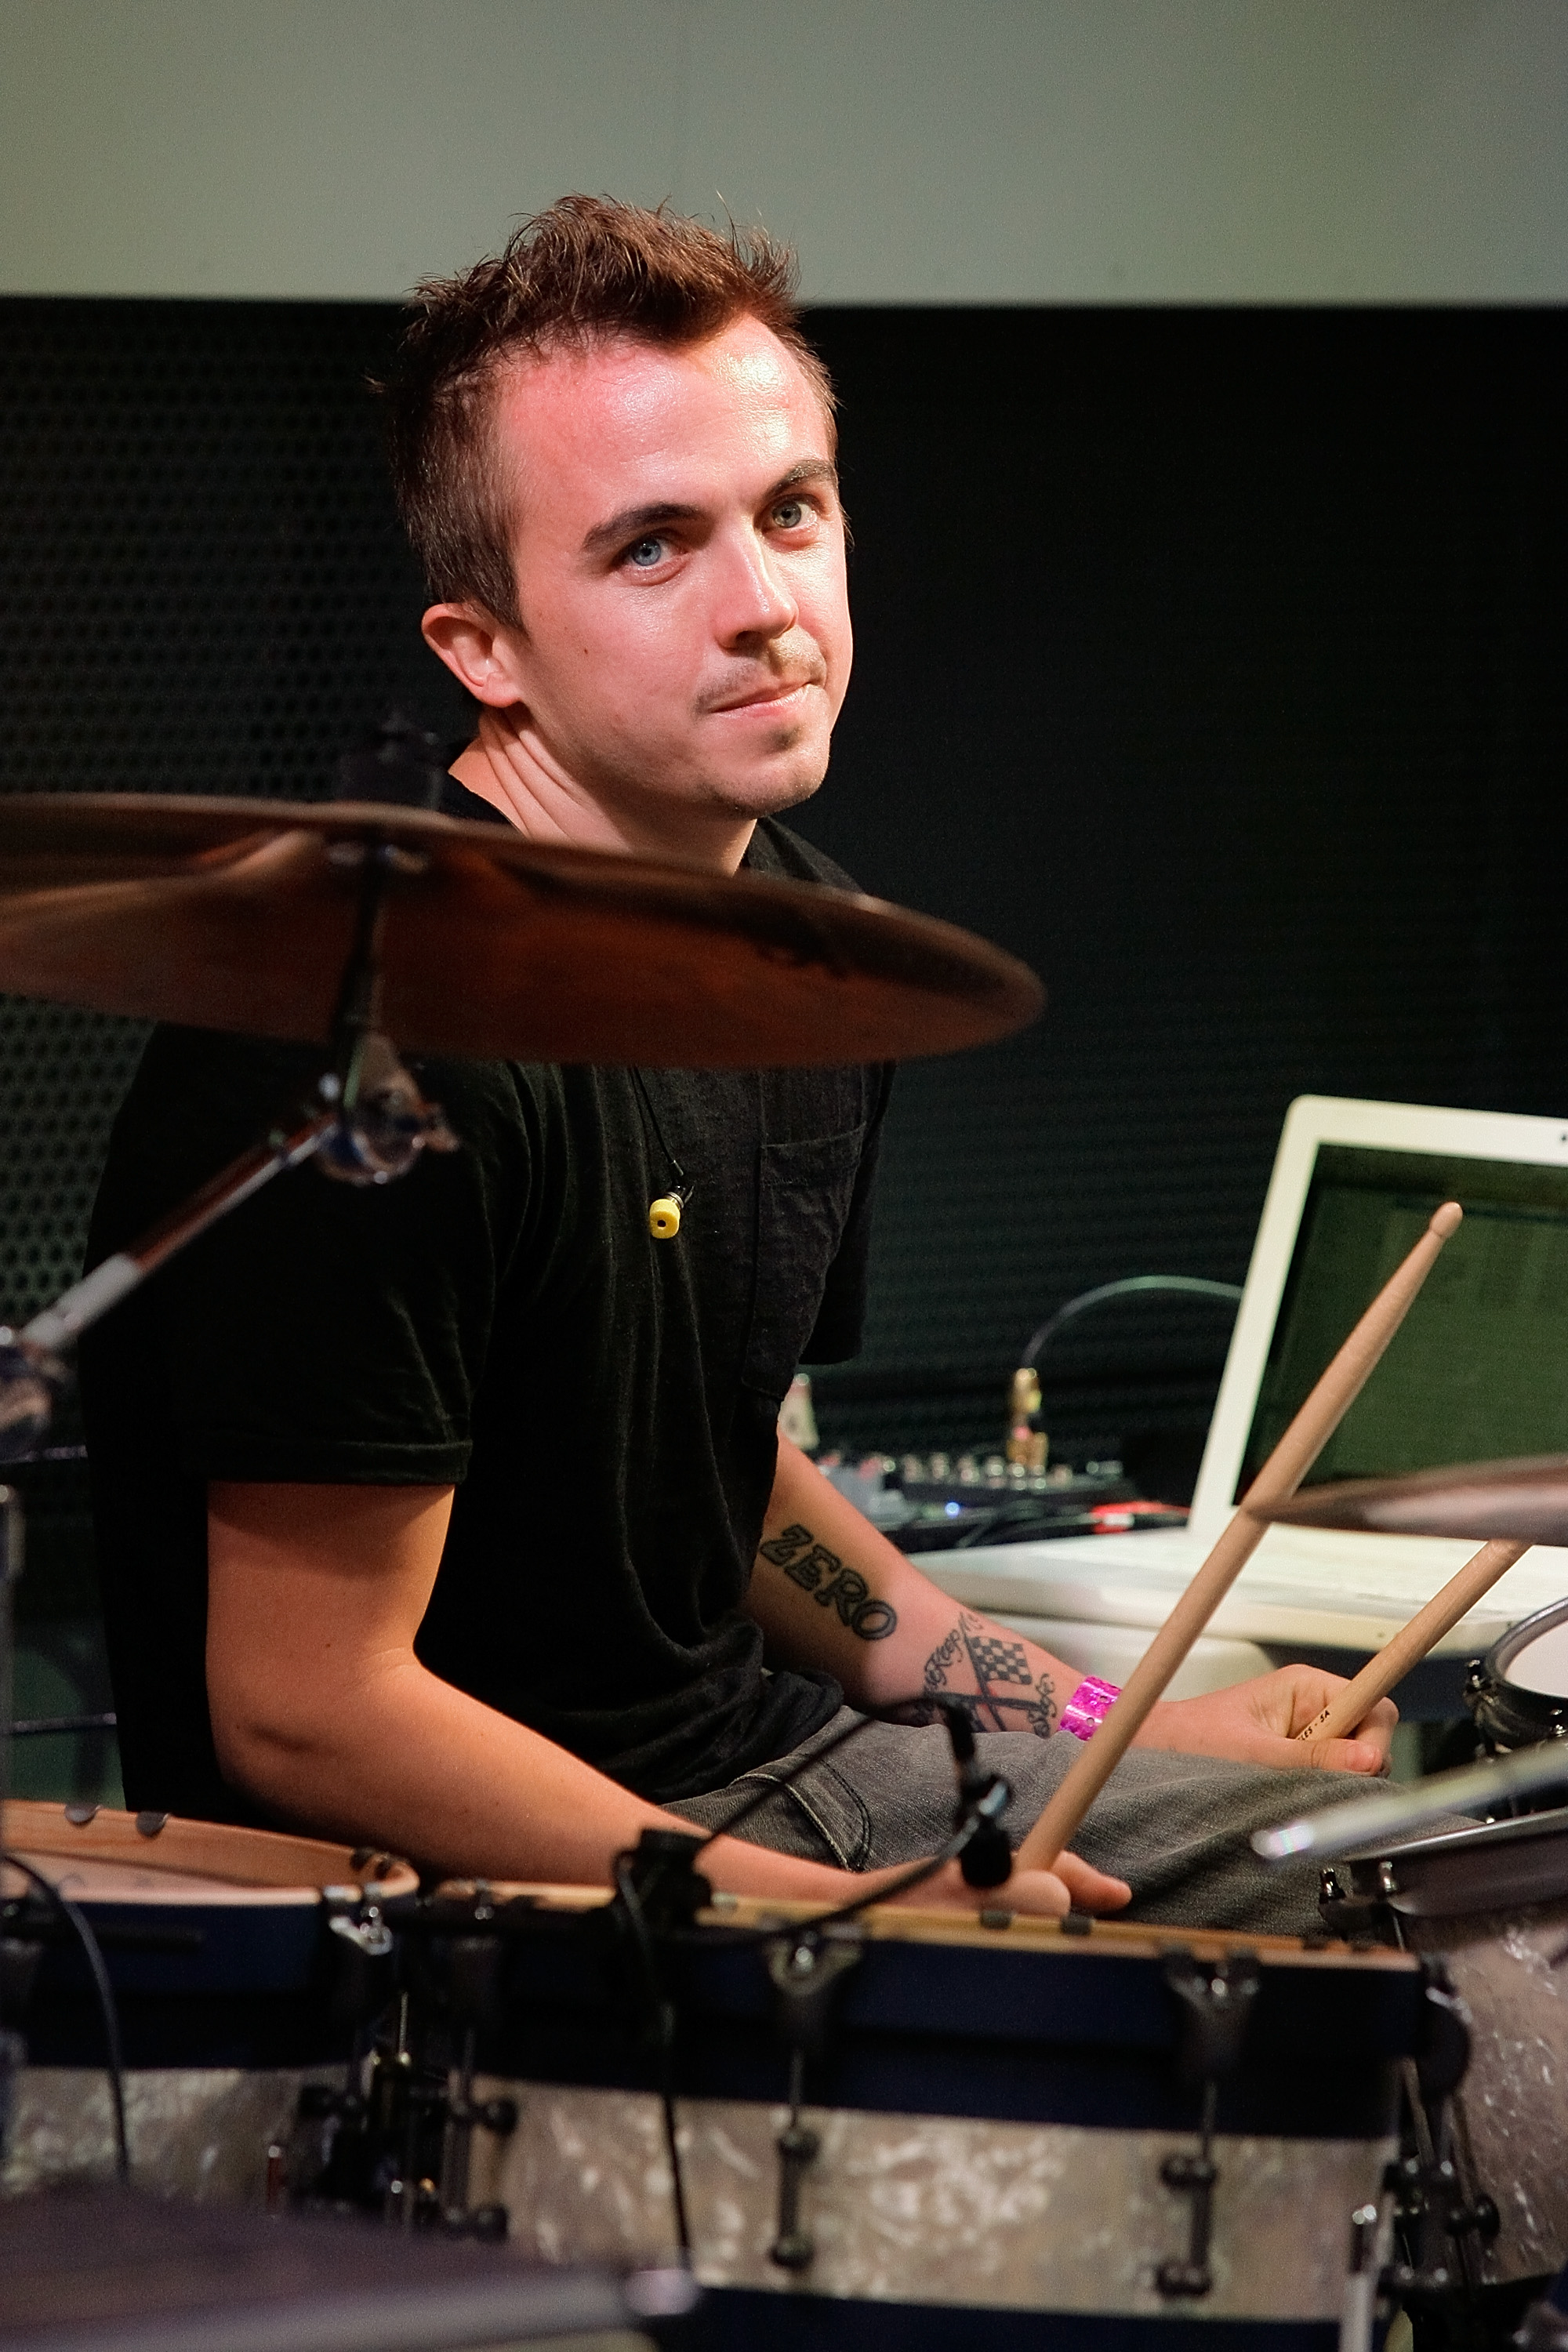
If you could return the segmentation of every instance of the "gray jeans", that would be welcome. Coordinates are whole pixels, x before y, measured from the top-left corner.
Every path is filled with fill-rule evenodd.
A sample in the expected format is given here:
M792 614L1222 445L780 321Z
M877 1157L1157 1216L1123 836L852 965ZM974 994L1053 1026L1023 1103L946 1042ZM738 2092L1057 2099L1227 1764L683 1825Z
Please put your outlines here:
M1131 1883L1132 1901L1121 1918L1298 1935L1318 1928L1319 1866L1310 1862L1268 1865L1251 1852L1249 1833L1381 1785L1352 1774L1312 1769L1281 1770L1135 1747L1117 1767L1071 1844L1082 1859ZM955 1794L951 1747L945 1728L875 1723L786 1790L778 1790L738 1834L780 1853L859 1871L908 1862L932 1852L951 1831ZM1016 1845L1081 1749L1070 1732L1042 1740L1027 1731L980 1735L975 1744L983 1766L1007 1778L1015 1792L1006 1828ZM772 1782L853 1718L847 1708L792 1754L669 1809L705 1828L721 1827L743 1799Z

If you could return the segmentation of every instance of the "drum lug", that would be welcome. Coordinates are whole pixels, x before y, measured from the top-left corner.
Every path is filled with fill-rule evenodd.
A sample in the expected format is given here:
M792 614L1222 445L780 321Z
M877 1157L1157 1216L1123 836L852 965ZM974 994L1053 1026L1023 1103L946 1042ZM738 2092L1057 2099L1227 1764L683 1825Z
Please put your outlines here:
M332 1991L332 2013L340 2023L364 2027L386 2007L393 1995L395 1972L395 1940L376 1903L361 1899L356 1889L352 1906L342 1907L329 1898L327 1922L336 1965Z
M472 2209L468 2202L474 2130L482 2127L499 2137L508 2137L516 2128L520 2114L515 2100L503 2096L477 2102L474 2096L476 2034L471 2023L464 2034L461 2063L457 2080L447 2099L442 2147L440 2191L442 2225L447 2234L474 2237L489 2243L504 2241L510 2222L506 2206L493 2203ZM493 1998L494 1970L481 1977L476 2012ZM499 1958L499 1948L491 1944L487 1948Z
M1238 2067L1262 1977L1255 1955L1241 1949L1218 1961L1199 1961L1190 1950L1177 1948L1165 1955L1164 1979L1182 2005L1178 2067L1183 2081L1202 2085L1202 2117L1197 2151L1169 2156L1161 2166L1161 2179L1169 2189L1192 2199L1187 2256L1162 2261L1156 2271L1157 2290L1167 2298L1200 2298L1212 2290L1210 2251L1214 2194L1219 2174L1212 2152L1219 2081Z
M801 2225L800 2200L803 2178L821 2151L819 2136L792 2115L792 2120L781 2133L776 2143L779 2159L779 2189L777 2231L769 2251L770 2261L789 2272L801 2272L810 2267L815 2259L815 2239Z
M824 2047L832 2008L844 1978L860 1961L863 1947L860 1936L826 1937L806 1930L774 1939L767 1948L767 1967L774 1992L774 2019L791 2049L789 2119L775 2142L779 2164L777 2225L768 2258L780 2268L795 2273L808 2270L816 2258L815 2239L801 2222L801 2195L804 2178L820 2153L820 2137L802 2120L805 2062Z

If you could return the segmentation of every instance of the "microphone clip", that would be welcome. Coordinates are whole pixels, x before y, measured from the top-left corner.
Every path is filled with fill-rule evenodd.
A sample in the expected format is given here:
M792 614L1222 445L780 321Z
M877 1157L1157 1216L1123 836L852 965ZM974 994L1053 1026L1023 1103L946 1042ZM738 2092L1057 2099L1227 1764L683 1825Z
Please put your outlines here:
M1004 1885L1013 1873L1013 1852L1001 1822L1013 1793L1010 1783L1001 1775L985 1770L978 1761L973 1717L963 1701L950 1695L939 1695L933 1700L949 1733L958 1791L954 1815L955 1832L974 1824L958 1860L964 1883L980 1890Z

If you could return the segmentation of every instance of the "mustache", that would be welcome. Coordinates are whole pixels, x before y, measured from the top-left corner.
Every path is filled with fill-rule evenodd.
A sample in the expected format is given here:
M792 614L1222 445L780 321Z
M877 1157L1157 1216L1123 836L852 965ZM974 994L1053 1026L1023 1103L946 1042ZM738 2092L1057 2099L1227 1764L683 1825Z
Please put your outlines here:
M807 662L793 662L776 667L753 667L715 686L700 698L699 711L710 712L735 707L752 700L784 694L805 686L820 686L826 683L826 664L819 655Z

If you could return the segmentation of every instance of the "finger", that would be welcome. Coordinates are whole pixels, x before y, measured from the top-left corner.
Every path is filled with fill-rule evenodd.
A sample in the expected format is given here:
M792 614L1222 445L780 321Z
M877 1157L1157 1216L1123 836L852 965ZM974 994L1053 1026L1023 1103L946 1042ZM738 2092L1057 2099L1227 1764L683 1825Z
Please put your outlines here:
M1014 1874L1005 1884L993 1889L976 1890L964 1882L957 1862L951 1862L931 1878L892 1898L895 1903L911 1907L938 1906L963 1912L973 1916L977 1910L1005 1909L1040 1916L1062 1916L1072 1907L1072 1897L1066 1884L1052 1872L1032 1871Z
M1394 1732L1399 1720L1398 1709L1391 1699L1385 1698L1376 1704L1348 1736L1355 1741L1375 1745L1385 1756L1390 1748Z
M1298 1764L1304 1762L1312 1768L1345 1770L1366 1776L1378 1776L1387 1770L1388 1759L1385 1747L1373 1740L1358 1738L1332 1738L1296 1744Z
M1053 1865L1054 1873L1068 1889L1075 1907L1098 1914L1121 1909L1131 1900L1131 1889L1126 1882L1101 1872L1071 1852L1064 1852Z
M993 1906L1030 1916L1062 1917L1074 1906L1074 1897L1065 1881L1053 1871L1028 1870L1016 1873L1004 1885L989 1892L988 1904Z

